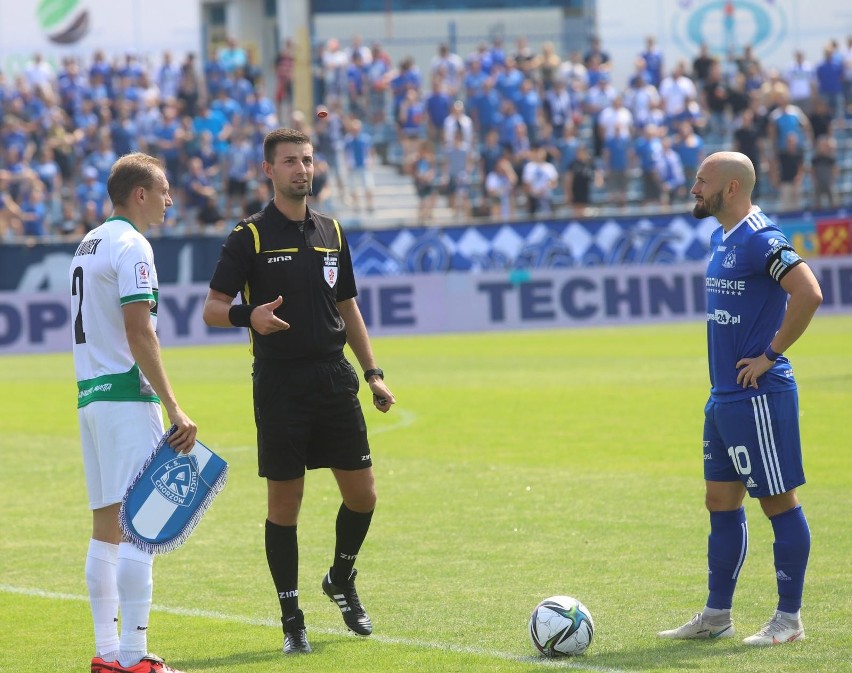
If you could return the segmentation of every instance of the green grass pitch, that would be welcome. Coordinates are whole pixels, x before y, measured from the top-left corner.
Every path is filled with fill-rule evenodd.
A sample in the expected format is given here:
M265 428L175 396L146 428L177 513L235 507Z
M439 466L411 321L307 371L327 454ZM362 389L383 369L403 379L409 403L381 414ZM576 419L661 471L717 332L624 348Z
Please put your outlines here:
M366 406L380 502L359 561L359 591L375 624L374 636L362 640L346 632L336 607L321 594L320 581L331 560L338 495L329 471L309 472L299 529L301 564L300 590L314 655L284 660L274 592L263 552L265 486L257 476L250 394L250 359L245 346L170 349L163 355L179 400L200 426L199 437L231 464L229 483L185 546L155 563L155 595L148 645L173 665L189 672L531 672L552 668L604 672L852 672L851 515L852 316L820 315L790 353L799 383L807 484L799 490L814 538L803 609L807 641L761 651L744 647L738 638L717 642L677 642L657 640L655 632L686 622L705 600L707 516L703 506L701 432L708 387L703 324L374 339L374 348L399 403L387 417ZM90 529L77 434L71 355L9 357L0 360L0 525L0 671L86 671L93 644L83 567ZM526 630L529 614L539 600L553 594L575 595L591 609L598 630L586 656L549 662L535 655ZM755 502L747 502L751 539L735 602L737 636L751 635L773 612L776 600L770 527Z

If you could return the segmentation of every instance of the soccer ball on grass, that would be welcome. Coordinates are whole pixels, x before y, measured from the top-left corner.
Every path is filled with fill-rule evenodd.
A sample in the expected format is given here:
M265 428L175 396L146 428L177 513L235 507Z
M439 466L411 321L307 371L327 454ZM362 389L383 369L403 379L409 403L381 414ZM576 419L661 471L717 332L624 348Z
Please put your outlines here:
M529 623L529 630L531 641L538 651L548 657L570 656L582 654L591 644L594 633L594 625L590 611L577 599L566 596L552 596L540 602L533 611Z

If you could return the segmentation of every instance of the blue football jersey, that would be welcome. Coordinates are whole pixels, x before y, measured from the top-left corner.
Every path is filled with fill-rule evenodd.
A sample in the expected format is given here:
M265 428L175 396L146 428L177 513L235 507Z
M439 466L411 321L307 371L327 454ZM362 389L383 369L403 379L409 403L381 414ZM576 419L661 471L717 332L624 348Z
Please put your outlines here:
M779 283L788 271L803 261L777 226L756 206L748 215L725 236L721 226L711 236L711 254L705 280L709 372L711 384L711 398L720 402L734 401L769 392L794 389L796 385L790 363L784 355L778 358L771 369L758 379L759 390L738 385L736 362L745 357L756 357L764 352L781 325L786 310L787 294Z

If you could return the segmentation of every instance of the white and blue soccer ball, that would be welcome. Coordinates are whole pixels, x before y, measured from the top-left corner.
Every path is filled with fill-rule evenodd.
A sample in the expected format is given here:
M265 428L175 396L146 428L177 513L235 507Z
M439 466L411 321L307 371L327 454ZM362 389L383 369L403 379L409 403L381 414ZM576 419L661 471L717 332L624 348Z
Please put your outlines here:
M572 656L582 654L591 645L594 634L594 623L590 611L577 599L567 596L552 596L540 602L533 611L529 623L529 632L532 643L539 652L548 657Z

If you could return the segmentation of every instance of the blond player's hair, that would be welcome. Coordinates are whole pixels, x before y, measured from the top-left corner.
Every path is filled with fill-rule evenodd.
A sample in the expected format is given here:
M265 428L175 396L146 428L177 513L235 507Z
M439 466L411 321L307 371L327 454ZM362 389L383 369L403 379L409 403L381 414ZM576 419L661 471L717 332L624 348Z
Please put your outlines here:
M124 207L133 190L140 187L150 190L154 188L159 173L163 172L163 167L160 161L154 157L140 152L136 152L124 155L115 162L111 169L107 184L107 192L114 206Z

